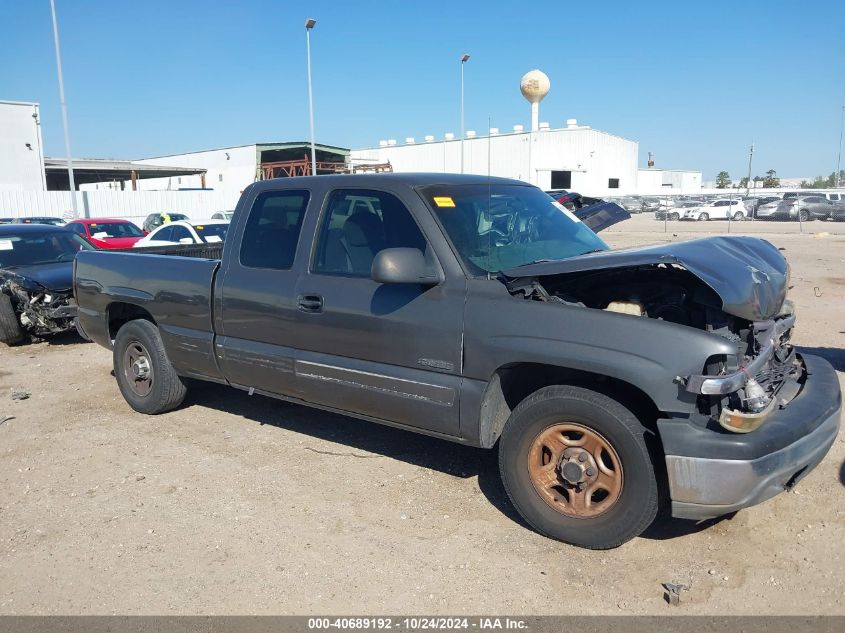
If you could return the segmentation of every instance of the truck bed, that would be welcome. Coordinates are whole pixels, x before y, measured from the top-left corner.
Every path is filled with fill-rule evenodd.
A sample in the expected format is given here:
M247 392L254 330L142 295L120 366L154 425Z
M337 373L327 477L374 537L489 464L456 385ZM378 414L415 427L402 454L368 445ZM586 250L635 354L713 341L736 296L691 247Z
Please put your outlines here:
M208 259L211 249L180 245L148 249L81 251L75 259L75 296L80 308L78 313L79 323L85 333L97 343L109 347L118 327L126 318L148 318L157 324L171 354L171 362L182 375L218 376L213 349L214 331L212 319L212 291L214 278L220 264L219 259Z

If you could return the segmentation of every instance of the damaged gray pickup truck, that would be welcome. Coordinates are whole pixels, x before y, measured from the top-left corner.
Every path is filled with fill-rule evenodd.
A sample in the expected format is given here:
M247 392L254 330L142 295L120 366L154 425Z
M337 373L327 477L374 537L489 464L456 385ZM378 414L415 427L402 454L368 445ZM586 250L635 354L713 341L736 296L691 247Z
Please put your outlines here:
M437 174L388 174L286 178L255 183L243 191L220 260L137 253L81 252L76 259L74 283L81 327L90 338L113 351L114 370L121 393L135 410L152 415L178 407L191 379L201 379L484 448L497 448L502 481L516 509L534 529L551 537L588 548L614 548L644 531L665 502L675 517L699 519L726 514L763 501L791 487L819 463L833 443L839 427L841 397L836 373L824 359L797 353L789 341L796 314L786 296L790 269L778 250L762 239L723 237L614 252L580 220L535 187L507 179Z

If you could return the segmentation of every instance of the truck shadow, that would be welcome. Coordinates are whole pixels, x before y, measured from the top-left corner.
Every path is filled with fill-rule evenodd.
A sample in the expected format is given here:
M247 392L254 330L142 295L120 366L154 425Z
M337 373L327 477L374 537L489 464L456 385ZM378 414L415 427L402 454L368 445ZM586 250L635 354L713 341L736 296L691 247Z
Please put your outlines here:
M479 490L491 504L510 520L527 529L532 529L520 516L511 503L499 477L497 451L475 448L395 428L258 395L252 397L240 390L199 381L191 381L185 406L195 405L213 408L264 425L268 425L338 444L338 449L332 449L327 458L340 457L351 454L357 449L463 479L477 477ZM702 531L731 516L700 522L673 519L665 512L640 536L650 540L668 540ZM316 450L305 446L303 450Z
M477 477L479 489L489 502L512 521L528 528L511 504L499 477L496 451L475 448L395 428L258 395L250 396L241 390L192 380L184 406L198 405L212 408L264 425L269 425L341 445L331 453L345 454L360 450L464 479Z

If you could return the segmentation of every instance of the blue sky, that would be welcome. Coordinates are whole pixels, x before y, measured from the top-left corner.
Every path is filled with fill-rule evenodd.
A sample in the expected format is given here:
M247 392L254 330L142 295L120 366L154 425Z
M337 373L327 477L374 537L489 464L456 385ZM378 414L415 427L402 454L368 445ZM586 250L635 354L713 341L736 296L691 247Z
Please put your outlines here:
M319 20L312 37L317 142L352 147L373 146L379 139L459 132L459 57L464 50L473 56L466 66L467 129L486 130L488 115L496 128L528 123L529 111L518 90L519 77L536 66L550 75L553 88L541 106L541 119L561 127L567 118L638 141L642 164L651 150L660 167L704 170L706 180L725 168L737 179L746 172L749 143L756 143L754 174L775 168L782 177L832 173L836 164L841 106L845 104L845 2L830 0L801 2L635 2L399 1L144 0L140 2L93 0L57 0L73 154L80 157L137 158L261 141L308 139L304 18ZM48 0L0 0L0 99L41 102L46 155L64 156Z

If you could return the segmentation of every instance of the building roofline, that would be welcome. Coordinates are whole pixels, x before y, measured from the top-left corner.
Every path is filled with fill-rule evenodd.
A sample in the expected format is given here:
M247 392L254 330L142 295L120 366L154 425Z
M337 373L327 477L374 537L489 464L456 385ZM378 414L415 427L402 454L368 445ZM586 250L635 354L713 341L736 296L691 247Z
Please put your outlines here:
M227 146L166 154L165 155L149 156L133 160L153 160L157 158L168 158L192 154L197 154L234 149L250 147L262 148L267 147L304 146L310 147L310 141L283 141L279 142L257 142L231 146ZM318 143L315 143L315 149L336 150L340 152L347 152L351 151L347 148Z
M8 100L0 100L0 104L7 105L22 105L29 106L40 107L40 104L36 102L14 101Z
M609 136L629 142L638 144L638 141L589 126L583 125L578 125L577 127L571 128L567 127L557 128L551 128L535 131L534 133L540 135L558 132L591 131ZM460 135L454 138L450 139L436 139L432 141L427 141L423 140L411 144L403 143L396 143L395 145L383 146L372 146L356 148L353 151L379 150L402 147L411 147L419 145L432 145L440 143L461 142ZM506 131L491 135L477 135L473 137L467 137L465 141L484 140L491 138L532 134L531 130L524 130L522 131Z

